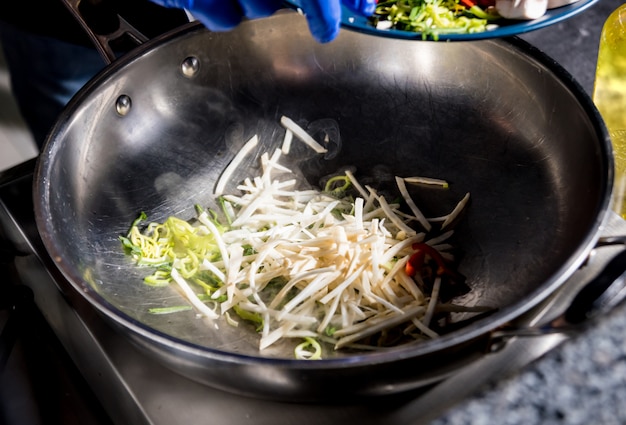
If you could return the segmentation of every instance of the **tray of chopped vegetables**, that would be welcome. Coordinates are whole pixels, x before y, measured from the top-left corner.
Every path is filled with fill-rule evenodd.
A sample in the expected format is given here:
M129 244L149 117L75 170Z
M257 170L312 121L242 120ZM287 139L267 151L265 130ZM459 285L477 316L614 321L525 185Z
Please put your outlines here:
M378 0L375 12L372 16L366 17L356 15L344 6L342 17L342 27L375 35L395 38L440 41L488 39L512 36L540 29L572 17L583 11L599 0ZM291 0L287 2L297 9L299 7L298 0Z

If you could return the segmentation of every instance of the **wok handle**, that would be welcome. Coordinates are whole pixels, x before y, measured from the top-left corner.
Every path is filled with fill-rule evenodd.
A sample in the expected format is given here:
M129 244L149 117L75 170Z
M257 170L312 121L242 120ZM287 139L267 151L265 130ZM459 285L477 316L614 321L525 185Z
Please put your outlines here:
M583 287L574 298L563 314L551 322L551 326L558 328L581 324L597 316L602 313L606 313L612 308L619 304L626 297L626 249L613 257L600 273L590 282Z
M514 337L540 336L557 333L569 334L581 331L584 325L601 315L607 313L623 301L626 297L626 250L623 250L612 258L597 275L578 292L564 312L546 324L535 327L504 327L493 332L490 339L489 351L497 351L504 347L507 341ZM598 242L598 247L620 244L626 245L626 236L606 238Z
M101 0L63 0L63 2L85 31L92 41L107 65L113 62L117 57L112 46L114 42L125 38L130 40L137 45L147 42L148 38L136 29L111 8L107 7L106 3ZM98 16L98 20L99 24L95 24L91 17Z

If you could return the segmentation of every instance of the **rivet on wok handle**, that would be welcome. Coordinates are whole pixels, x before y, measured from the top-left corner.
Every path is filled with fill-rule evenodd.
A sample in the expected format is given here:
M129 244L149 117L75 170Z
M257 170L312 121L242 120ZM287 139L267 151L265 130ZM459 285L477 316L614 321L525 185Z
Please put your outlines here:
M181 65L182 74L189 78L193 77L198 71L200 67L200 61L195 57L191 56L186 58Z
M127 95L121 95L117 98L116 103L116 109L117 113L121 116L124 116L130 111L132 104L131 98Z
M567 309L560 315L543 326L523 328L507 327L497 330L492 333L488 351L493 352L498 351L503 348L508 340L514 337L525 337L540 336L557 333L574 333L582 330L584 325L600 315L605 314L622 302L626 297L626 249L612 258L598 275L581 289L574 298ZM618 244L626 244L626 237L619 237L600 241L597 247Z

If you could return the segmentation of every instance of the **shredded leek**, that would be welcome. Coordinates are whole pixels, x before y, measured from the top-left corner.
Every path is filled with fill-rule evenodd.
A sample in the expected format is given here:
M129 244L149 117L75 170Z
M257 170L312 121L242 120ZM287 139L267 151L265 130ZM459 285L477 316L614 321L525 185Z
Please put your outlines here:
M296 359L307 360L318 360L322 358L322 349L320 343L316 340L310 337L305 337L303 342L301 344L297 345L294 351L295 357Z
M192 307L188 305L181 305L179 306L164 307L154 308L150 308L148 311L152 314L158 314L156 315L164 314L168 314L192 310Z

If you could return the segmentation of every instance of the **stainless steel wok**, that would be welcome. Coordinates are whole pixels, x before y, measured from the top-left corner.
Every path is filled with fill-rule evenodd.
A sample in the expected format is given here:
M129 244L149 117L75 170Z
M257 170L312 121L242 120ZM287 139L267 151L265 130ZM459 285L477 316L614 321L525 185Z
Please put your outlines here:
M148 42L110 65L74 98L56 124L39 159L34 190L37 225L49 253L64 276L106 318L150 354L183 375L215 387L247 395L288 400L313 400L394 393L435 381L489 351L495 331L516 320L563 285L595 246L607 215L613 176L610 142L601 119L589 98L563 69L529 45L517 39L451 43L419 42L382 38L346 31L334 42L323 46L313 41L302 17L294 13L281 13L273 17L244 23L230 33L210 33L197 24ZM210 206L215 181L242 144L255 133L263 141L283 136L277 119L285 114L304 126L338 129L333 156L299 156L299 168L310 183L346 164L382 184L393 174L434 176L450 181L450 190L422 190L414 195L430 216L445 213L468 191L473 195L471 205L457 227L455 243L463 253L460 268L472 290L461 302L498 308L496 313L433 341L371 353L339 353L320 361L293 361L291 352L259 355L255 331L221 324L218 330L191 312L166 315L149 315L148 308L181 303L175 289L147 287L141 280L150 271L133 265L118 240L141 210L156 222L172 214L185 218L194 217L194 204ZM232 178L234 184L256 165L251 160Z

